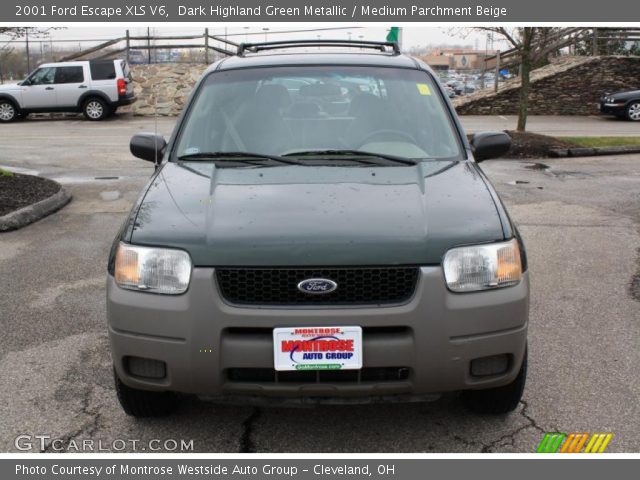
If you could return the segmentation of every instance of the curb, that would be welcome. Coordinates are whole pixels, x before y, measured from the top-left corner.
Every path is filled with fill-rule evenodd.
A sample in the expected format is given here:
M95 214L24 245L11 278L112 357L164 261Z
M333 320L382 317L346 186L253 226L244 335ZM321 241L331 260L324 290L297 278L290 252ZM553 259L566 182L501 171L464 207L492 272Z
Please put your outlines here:
M19 209L0 217L0 232L15 230L21 228L45 217L58 210L70 202L72 196L61 187L59 191L51 196L33 204Z
M634 154L640 153L640 147L634 146L622 146L618 147L604 147L584 148L580 147L565 149L549 149L549 156L554 158L577 157L604 156L607 155Z

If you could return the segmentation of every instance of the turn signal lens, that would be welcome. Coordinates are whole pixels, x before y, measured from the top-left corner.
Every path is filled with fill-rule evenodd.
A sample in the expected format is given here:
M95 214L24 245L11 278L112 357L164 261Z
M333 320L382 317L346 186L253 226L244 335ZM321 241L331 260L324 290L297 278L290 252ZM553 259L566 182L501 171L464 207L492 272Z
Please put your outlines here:
M522 274L520 251L516 238L509 241L492 244L460 247L449 250L445 255L443 263L444 273L448 288L455 292L469 292L511 286L520 282Z
M180 294L185 292L189 285L192 266L188 253L181 250L144 247L136 246L120 243L116 254L115 265L115 280L118 285L123 288L165 294Z

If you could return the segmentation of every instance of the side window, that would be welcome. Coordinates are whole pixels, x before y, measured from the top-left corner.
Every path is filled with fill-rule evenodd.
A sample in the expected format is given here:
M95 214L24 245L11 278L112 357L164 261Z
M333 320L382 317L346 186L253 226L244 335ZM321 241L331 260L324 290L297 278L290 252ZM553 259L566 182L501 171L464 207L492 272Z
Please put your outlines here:
M68 67L57 67L55 75L55 84L81 83L84 81L84 75L82 66L70 66Z
M99 80L111 80L116 78L115 66L113 61L105 61L101 62L90 62L90 69L92 80L96 81Z
M29 78L29 84L34 85L53 84L54 82L56 68L50 67L47 67L36 70Z

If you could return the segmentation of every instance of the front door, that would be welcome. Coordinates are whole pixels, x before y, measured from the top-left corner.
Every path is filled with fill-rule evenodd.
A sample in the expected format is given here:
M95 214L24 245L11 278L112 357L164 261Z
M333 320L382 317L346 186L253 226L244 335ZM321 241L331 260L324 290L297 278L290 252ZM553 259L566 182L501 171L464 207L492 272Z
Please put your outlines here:
M57 97L54 83L56 67L44 67L38 69L32 73L22 85L23 104L25 109L42 109L44 110L57 107Z

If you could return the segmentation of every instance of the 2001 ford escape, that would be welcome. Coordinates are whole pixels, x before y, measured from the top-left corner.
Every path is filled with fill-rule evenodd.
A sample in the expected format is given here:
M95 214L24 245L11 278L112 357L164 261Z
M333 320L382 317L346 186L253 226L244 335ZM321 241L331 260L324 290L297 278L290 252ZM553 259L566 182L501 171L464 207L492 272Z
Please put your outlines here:
M321 41L240 45L239 55L211 65L197 85L168 143L154 133L133 136L131 152L158 165L114 243L108 264L108 320L118 397L126 413L139 416L169 414L181 392L217 400L242 399L287 402L417 401L459 389L473 411L503 413L516 408L525 384L529 286L525 252L519 235L500 200L476 162L506 153L511 141L505 133L476 134L469 143L442 88L427 65L399 53L395 43ZM293 48L313 46L312 52L298 53Z

